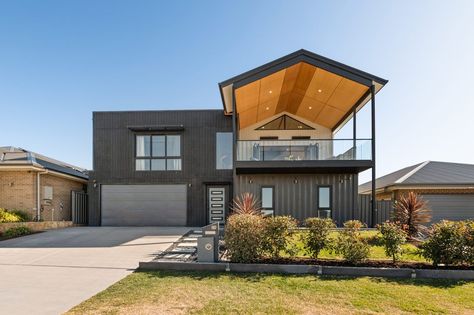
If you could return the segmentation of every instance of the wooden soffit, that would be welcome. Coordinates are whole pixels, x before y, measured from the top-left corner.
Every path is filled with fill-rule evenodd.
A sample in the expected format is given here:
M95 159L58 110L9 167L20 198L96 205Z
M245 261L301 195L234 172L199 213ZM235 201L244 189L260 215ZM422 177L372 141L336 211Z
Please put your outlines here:
M304 62L300 62L236 89L235 94L236 110L238 114L239 128L244 128L283 112L287 112L328 128L333 129L368 91L368 87L359 83L309 64Z

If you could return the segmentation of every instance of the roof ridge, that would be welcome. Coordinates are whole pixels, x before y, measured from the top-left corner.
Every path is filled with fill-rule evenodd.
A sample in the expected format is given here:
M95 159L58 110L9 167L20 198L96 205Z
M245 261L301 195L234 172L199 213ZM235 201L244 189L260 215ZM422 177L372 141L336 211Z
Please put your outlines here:
M394 184L398 184L402 183L407 179L413 175L425 166L431 162L429 160L422 163L421 163L416 167L407 173L403 176L398 179L399 180L394 181Z

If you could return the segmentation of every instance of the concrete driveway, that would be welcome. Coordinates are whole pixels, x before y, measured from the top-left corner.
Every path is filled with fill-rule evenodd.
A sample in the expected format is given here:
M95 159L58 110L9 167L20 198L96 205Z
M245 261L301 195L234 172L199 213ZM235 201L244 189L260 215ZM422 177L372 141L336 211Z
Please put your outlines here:
M151 260L155 254L167 248L191 228L177 227L77 227L58 230L54 230L10 240L0 242L0 302L2 314L60 314L108 287L132 272L138 265L139 261Z

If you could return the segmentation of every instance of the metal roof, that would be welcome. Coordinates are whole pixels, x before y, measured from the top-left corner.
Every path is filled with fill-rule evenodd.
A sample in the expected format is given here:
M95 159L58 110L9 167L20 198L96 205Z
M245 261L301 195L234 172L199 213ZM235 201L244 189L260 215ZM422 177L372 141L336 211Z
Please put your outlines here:
M0 147L0 167L5 166L32 166L46 169L87 180L88 178L87 170L73 165L50 158L43 155L20 148L11 146L4 147Z
M445 162L431 161L427 161L422 163L416 164L391 173L376 179L376 189L382 189L390 186L417 185L432 186L441 185L474 185L474 164L468 164ZM363 193L370 192L371 188L371 181L359 186L359 193Z

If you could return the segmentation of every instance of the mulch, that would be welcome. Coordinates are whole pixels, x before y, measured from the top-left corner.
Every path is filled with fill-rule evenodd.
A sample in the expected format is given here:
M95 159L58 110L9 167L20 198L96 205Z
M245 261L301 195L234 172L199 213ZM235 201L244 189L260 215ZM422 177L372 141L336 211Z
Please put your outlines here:
M388 260L370 260L356 264L340 260L332 259L323 259L301 258L285 258L271 259L269 258L260 260L256 263L269 264L282 264L305 265L337 266L358 267L366 267L389 268L400 268L423 269L431 269L454 270L474 270L474 266L461 265L451 266L433 266L432 264L419 262L397 262L395 264Z

